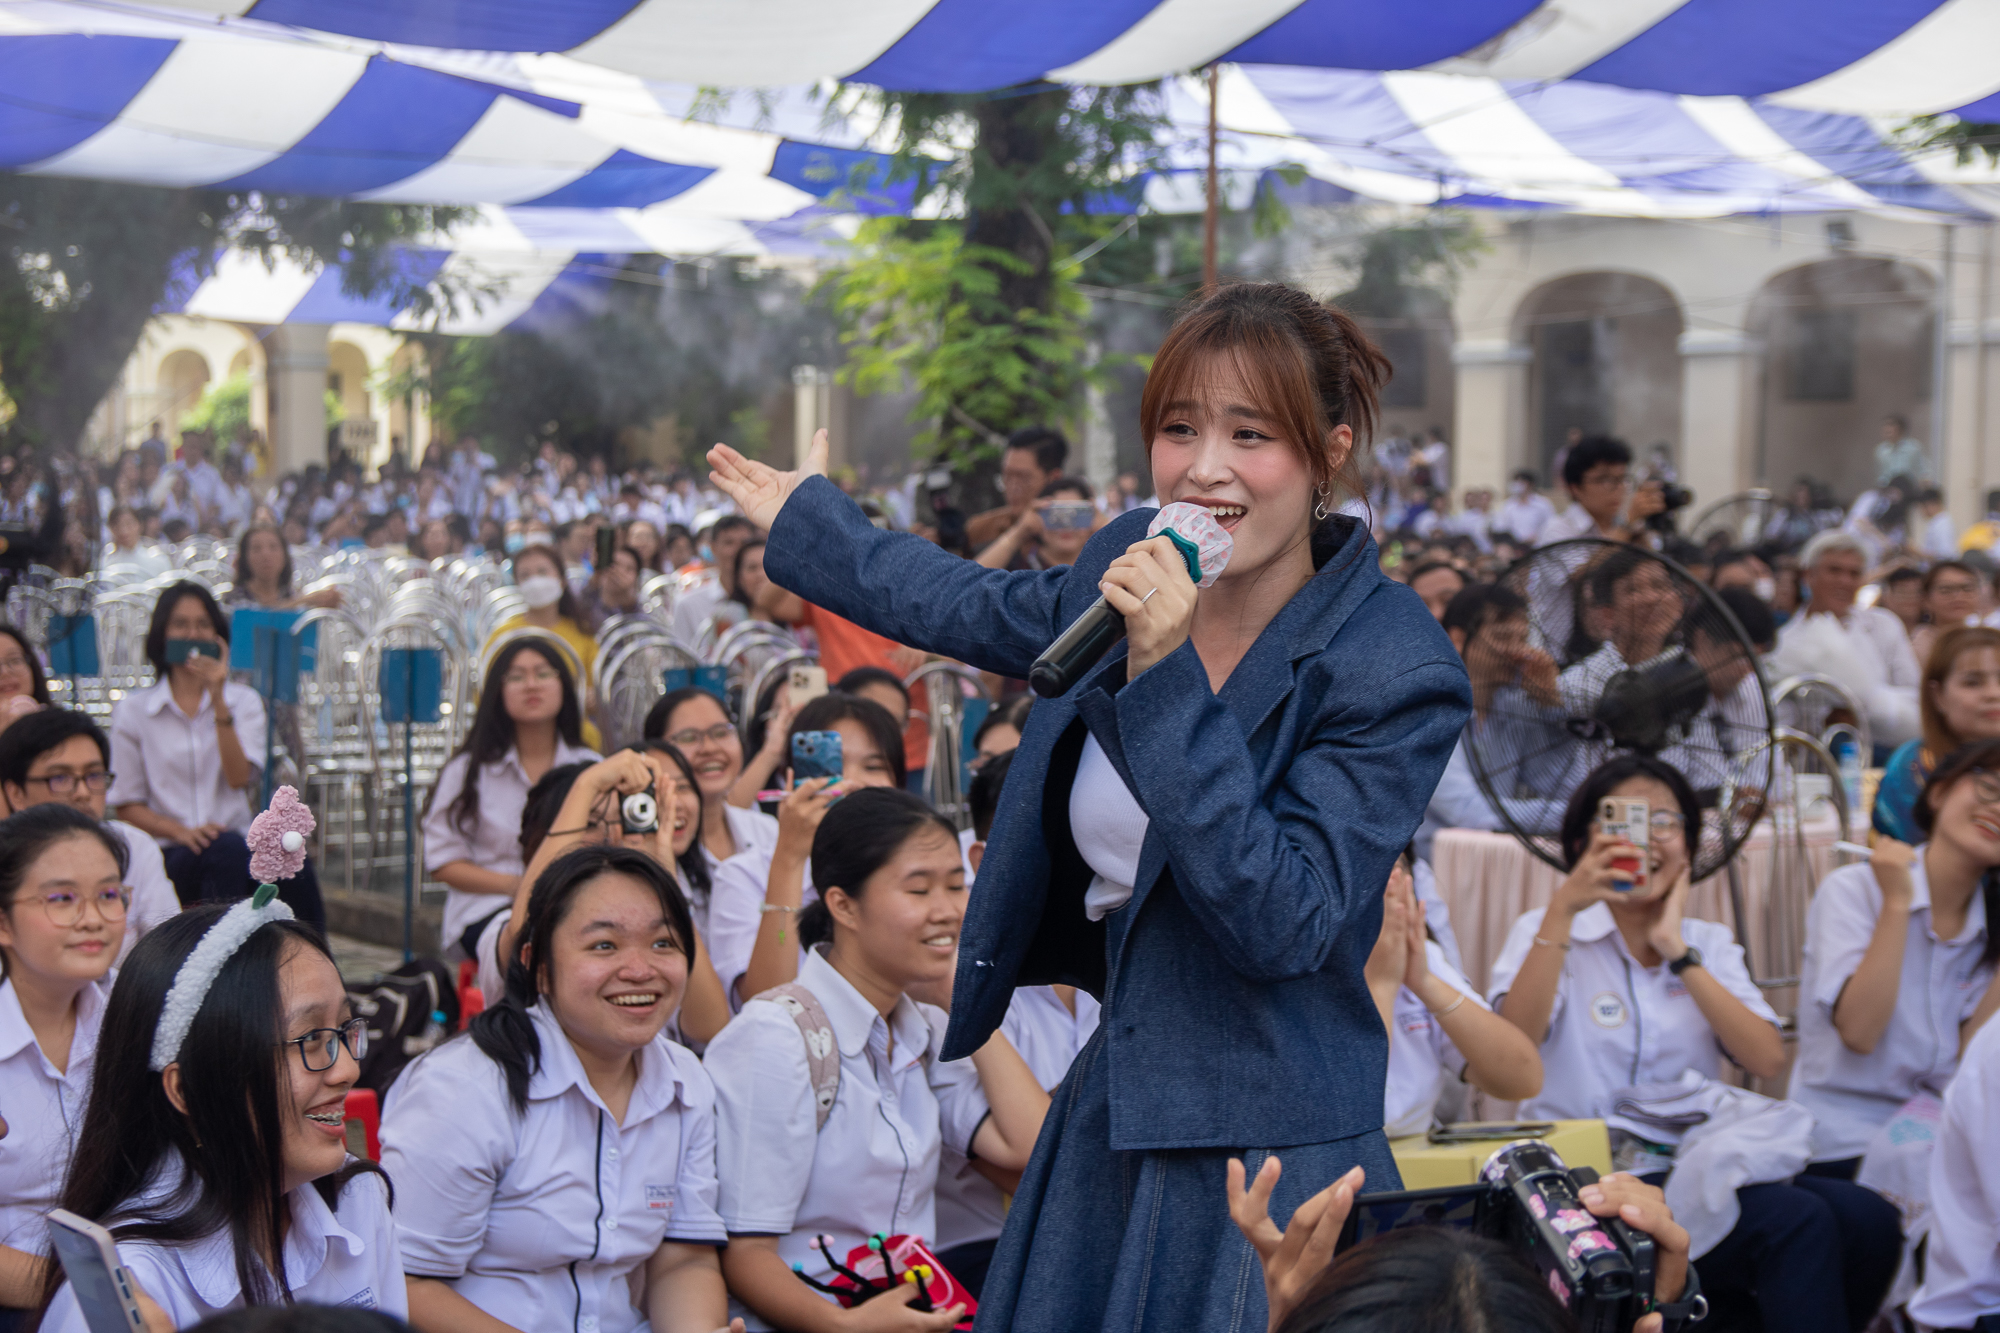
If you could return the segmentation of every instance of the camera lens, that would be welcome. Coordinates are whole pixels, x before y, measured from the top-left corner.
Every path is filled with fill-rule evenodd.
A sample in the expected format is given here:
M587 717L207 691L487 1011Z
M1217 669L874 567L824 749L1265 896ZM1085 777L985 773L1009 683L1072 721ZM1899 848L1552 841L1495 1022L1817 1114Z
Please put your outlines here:
M659 827L656 799L649 793L639 792L625 796L621 803L621 820L624 832L630 834L654 833Z

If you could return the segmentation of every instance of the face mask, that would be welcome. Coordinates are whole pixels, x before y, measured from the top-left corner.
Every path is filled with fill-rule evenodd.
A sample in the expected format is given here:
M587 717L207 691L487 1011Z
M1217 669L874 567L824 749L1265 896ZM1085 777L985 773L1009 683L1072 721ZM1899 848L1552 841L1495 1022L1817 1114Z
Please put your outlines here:
M526 543L525 535L518 533L506 535L503 541L503 550L509 554L516 553L525 547Z
M1753 584L1753 591L1758 598L1767 603L1771 602L1775 596L1776 586L1775 579L1770 577L1758 577Z
M1528 493L1529 489L1528 483L1521 481L1514 481L1510 487L1510 493L1516 497L1523 497Z
M530 609L539 609L555 604L560 600L563 590L562 582L554 576L540 575L520 581L518 588Z

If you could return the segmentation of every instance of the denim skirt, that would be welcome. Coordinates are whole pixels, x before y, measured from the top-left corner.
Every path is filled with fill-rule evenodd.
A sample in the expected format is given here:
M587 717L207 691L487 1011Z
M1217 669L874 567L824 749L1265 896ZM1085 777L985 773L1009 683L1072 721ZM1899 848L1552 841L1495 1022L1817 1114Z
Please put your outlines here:
M1252 1177L1275 1151L1284 1172L1271 1201L1271 1215L1282 1228L1299 1205L1357 1164L1365 1166L1367 1192L1399 1189L1402 1183L1381 1129L1333 1141L1276 1148L1119 1150L1111 1148L1108 1059L1101 1025L1055 1093L1042 1132L1011 1206L974 1323L979 1333L1097 1333L1263 1333L1268 1320L1259 1258L1228 1216L1225 1164L1239 1156Z

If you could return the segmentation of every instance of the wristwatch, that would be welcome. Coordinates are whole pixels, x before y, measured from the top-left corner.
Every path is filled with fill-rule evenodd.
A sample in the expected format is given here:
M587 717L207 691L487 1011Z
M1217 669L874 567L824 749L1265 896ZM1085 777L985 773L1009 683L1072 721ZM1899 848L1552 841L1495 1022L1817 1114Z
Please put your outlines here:
M1690 945L1682 956L1668 963L1668 970L1673 976L1678 976L1691 967L1703 966L1704 959L1698 948Z

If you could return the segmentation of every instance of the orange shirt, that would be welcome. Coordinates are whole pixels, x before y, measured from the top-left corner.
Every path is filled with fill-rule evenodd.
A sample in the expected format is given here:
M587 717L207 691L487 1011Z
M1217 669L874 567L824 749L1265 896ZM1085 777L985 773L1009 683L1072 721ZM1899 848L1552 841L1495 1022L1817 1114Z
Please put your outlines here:
M891 655L902 649L902 645L807 602L803 614L795 623L812 629L818 639L821 665L826 672L830 686L856 668L870 666L887 670L901 680L907 673ZM913 773L922 769L928 761L929 734L926 722L913 713L904 733L906 768ZM920 701L912 699L913 709Z

